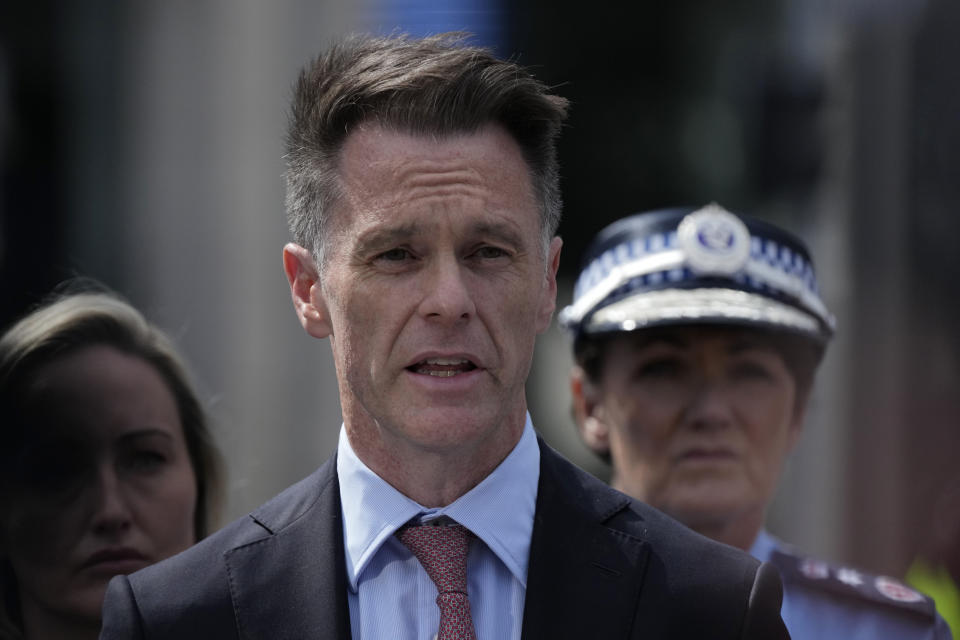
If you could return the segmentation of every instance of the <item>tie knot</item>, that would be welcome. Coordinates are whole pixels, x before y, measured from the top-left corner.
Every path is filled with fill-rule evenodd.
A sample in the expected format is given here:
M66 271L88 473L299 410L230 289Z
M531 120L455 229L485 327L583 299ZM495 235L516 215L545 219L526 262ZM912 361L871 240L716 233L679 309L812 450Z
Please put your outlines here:
M456 525L434 525L410 526L403 529L398 533L400 541L413 553L437 587L440 594L453 592L467 594L466 565L470 533L464 526Z

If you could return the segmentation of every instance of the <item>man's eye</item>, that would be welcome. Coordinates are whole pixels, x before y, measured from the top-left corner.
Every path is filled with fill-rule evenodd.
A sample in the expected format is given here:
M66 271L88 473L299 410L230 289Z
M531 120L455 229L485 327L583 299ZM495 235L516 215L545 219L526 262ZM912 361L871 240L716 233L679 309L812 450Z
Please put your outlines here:
M412 257L410 253L407 249L399 248L394 248L379 254L376 256L376 260L391 262L397 262L406 260Z
M496 246L484 246L477 249L474 255L479 258L484 259L494 259L509 255L508 252Z

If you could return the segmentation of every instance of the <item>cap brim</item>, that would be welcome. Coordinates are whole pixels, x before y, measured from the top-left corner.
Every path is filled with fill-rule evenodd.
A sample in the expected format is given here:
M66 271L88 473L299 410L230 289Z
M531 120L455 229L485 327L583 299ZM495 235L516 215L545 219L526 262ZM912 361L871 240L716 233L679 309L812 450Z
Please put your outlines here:
M710 288L649 290L625 298L599 309L588 317L581 328L584 333L592 334L616 331L627 331L668 324L731 324L780 329L798 333L820 342L826 341L829 336L816 317L797 308L761 295L734 289Z

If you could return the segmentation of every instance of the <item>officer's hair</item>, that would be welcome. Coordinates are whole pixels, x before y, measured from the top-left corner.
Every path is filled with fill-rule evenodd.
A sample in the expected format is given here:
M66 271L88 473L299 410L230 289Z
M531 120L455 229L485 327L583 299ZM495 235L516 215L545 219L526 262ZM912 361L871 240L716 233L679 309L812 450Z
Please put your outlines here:
M378 37L359 35L350 36L305 66L295 84L286 139L286 208L289 227L296 242L310 251L318 265L322 267L324 251L324 224L332 205L341 194L338 171L338 157L347 136L361 123L374 122L383 127L414 135L435 136L476 132L489 122L503 126L521 147L540 206L542 242L545 248L559 225L561 202L555 144L569 103L515 63L498 59L487 49L465 45L466 33L445 33L417 40L405 35Z

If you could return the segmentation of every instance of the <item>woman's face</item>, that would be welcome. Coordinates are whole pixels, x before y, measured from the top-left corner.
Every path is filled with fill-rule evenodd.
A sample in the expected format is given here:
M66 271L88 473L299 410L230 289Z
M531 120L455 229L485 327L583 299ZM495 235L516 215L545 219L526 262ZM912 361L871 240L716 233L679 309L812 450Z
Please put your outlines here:
M68 354L41 367L30 384L26 411L31 440L16 472L18 480L3 521L2 544L16 574L25 620L34 615L49 615L86 622L99 619L105 588L111 576L132 572L188 548L194 541L194 516L197 499L197 481L191 465L174 396L157 371L148 362L108 346L94 345Z
M796 383L780 353L761 332L720 328L690 327L625 333L614 338L604 351L603 369L593 397L592 416L607 433L616 487L661 509L697 530L722 526L738 518L759 522L776 486L783 462L798 437L803 416L796 400Z

